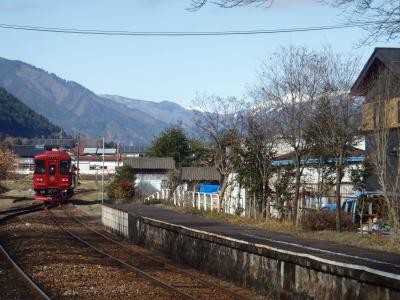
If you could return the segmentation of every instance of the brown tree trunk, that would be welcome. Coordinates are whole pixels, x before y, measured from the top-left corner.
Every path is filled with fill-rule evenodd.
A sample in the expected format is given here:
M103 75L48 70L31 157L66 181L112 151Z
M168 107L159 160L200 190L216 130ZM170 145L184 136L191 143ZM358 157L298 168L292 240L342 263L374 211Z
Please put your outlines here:
M222 184L221 185L221 189L219 193L220 197L219 198L219 202L220 212L224 212L225 211L223 206L224 204L224 199L227 186L227 177L223 175L221 175L221 180Z
M300 157L298 156L296 157L295 166L296 170L295 171L295 195L293 209L294 210L293 213L295 225L297 226L299 225L298 214L298 209L300 190L301 176L301 172Z
M342 154L340 154L336 161L336 179L335 188L336 208L336 231L341 231L341 197L340 192L342 176Z

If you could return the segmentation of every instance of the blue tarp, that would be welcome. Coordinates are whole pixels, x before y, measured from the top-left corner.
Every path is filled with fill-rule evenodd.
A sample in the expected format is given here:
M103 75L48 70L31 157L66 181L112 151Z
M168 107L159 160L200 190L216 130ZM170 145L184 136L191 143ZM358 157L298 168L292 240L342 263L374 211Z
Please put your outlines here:
M200 184L200 192L205 193L211 193L218 192L220 189L220 185L203 184Z

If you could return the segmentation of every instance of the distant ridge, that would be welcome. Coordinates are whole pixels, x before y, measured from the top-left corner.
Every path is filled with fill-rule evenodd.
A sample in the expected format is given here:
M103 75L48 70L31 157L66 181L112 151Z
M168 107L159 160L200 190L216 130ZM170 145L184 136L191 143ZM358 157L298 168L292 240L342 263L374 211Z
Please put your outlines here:
M176 103L165 101L160 103L133 99L117 96L100 96L76 82L64 80L54 74L20 61L0 58L0 85L19 99L37 113L41 114L55 124L63 128L68 134L73 135L79 132L93 139L98 139L104 136L107 140L135 145L147 145L163 129L171 124L181 123L185 128L190 128L193 117L193 111L184 108Z
M0 87L0 134L7 135L14 137L28 138L41 137L52 137L60 135L66 135L60 127L56 126L40 115L36 113L18 99L4 89Z

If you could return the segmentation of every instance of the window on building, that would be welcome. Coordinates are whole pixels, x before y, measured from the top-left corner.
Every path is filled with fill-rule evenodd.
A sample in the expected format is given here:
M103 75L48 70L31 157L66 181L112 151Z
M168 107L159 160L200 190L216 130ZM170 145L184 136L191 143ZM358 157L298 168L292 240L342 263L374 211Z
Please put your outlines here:
M45 174L45 161L43 160L35 160L35 163L34 174Z

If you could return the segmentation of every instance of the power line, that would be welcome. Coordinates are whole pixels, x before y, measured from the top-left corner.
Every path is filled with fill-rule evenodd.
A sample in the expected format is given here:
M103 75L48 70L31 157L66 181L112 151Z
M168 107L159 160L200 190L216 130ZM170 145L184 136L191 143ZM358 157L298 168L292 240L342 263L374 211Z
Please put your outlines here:
M231 31L174 31L131 31L119 30L115 31L109 30L80 29L68 28L44 27L7 24L0 24L0 28L6 29L17 30L43 32L69 34L94 35L123 36L218 36L241 35L249 35L272 34L287 33L304 32L328 30L340 29L375 25L383 23L381 22L352 22L349 23L321 26L288 28L255 30Z

